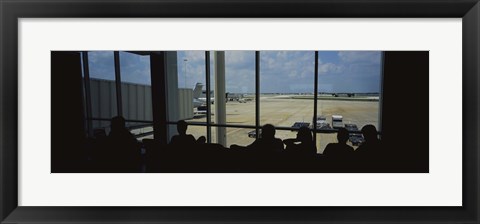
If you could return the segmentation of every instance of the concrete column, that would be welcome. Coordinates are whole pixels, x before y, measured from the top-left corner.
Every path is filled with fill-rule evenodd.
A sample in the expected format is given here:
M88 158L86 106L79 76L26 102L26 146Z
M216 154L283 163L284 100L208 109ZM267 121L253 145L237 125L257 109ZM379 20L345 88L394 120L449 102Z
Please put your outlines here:
M167 144L167 127L166 125L167 115L166 107L167 103L167 99L165 91L166 82L165 59L165 52L152 52L150 55L151 84L152 86L152 112L154 124L154 139L162 144Z
M166 78L167 106L168 113L167 111L167 117L168 121L178 121L180 112L179 95L178 81L177 60L177 51L165 51L166 74ZM168 143L173 135L177 134L177 130L175 125L167 125Z
M167 121L171 120L175 121L175 119L178 114L178 89L176 57L176 52L152 52L150 56L151 82L152 86L152 108L154 124L154 138L162 144L168 143L176 128L171 128L167 123Z
M215 108L215 124L226 124L226 101L225 96L226 92L225 81L225 51L215 51L214 55L215 77L214 75L215 81L215 90L214 94L215 96L214 100ZM226 142L226 127L217 127L217 139L218 143L226 147L227 147Z

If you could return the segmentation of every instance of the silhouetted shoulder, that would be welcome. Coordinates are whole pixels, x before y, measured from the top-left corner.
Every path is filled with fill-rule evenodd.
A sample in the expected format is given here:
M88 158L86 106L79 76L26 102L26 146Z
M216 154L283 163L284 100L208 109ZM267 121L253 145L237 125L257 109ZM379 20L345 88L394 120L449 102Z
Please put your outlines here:
M335 149L335 144L338 144L336 143L328 143L323 152L324 155L330 155Z
M329 143L326 147L323 153L324 155L331 156L347 156L352 154L353 152L354 154L354 149L350 146L345 144L337 143Z
M268 153L277 152L282 152L284 148L283 141L280 139L276 138L270 139L265 139L261 138L256 140L246 148L254 150L258 152Z
M275 138L274 143L275 149L276 149L280 151L284 150L284 145L282 140L278 138Z
M196 143L196 140L194 136L190 134L188 134L187 136L186 134L185 141L187 141L189 143Z
M372 142L366 142L358 147L355 151L356 154L363 155L369 155L369 156L373 155L377 155L382 154L382 145L380 140Z
M170 142L170 144L178 145L193 144L196 142L195 137L194 139L193 135L177 135L173 136Z

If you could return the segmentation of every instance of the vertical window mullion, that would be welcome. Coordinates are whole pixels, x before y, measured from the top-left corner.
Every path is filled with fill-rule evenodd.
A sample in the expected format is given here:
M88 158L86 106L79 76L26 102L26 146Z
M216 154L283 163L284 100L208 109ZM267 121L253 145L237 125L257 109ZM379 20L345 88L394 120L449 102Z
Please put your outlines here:
M317 144L316 140L317 136L317 109L318 101L317 103L318 97L318 51L315 51L315 60L314 77L314 105L313 124L313 134L314 132L313 138L315 145Z
M256 100L255 109L255 113L256 139L260 138L259 137L260 121L260 51L255 51L255 102Z
M205 56L206 76L206 93L207 113L207 143L211 143L211 107L210 88L211 88L210 83L210 51L205 51Z
M93 133L92 127L93 129L92 120L92 108L91 101L90 82L89 65L88 52L84 51L86 52L82 52L83 66L84 76L85 94L86 100L85 98L86 110L86 115L87 125L88 135L92 137Z
M118 116L123 116L122 98L121 85L121 81L120 64L120 60L119 51L114 51L114 57L115 77L116 88L117 106L117 112Z
M383 99L383 93L384 75L384 57L385 52L383 50L381 53L381 57L380 61L381 65L380 72L381 72L380 77L380 84L379 103L379 109L378 124L378 128L381 133L382 127L382 117ZM381 138L381 135L380 136Z

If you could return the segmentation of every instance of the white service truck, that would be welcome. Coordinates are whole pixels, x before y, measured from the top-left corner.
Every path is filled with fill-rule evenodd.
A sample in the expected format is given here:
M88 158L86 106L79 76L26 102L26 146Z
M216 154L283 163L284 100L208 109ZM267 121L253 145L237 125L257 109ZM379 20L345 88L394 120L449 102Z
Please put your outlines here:
M343 122L343 116L339 115L332 115L332 126L335 130L336 129L344 127Z

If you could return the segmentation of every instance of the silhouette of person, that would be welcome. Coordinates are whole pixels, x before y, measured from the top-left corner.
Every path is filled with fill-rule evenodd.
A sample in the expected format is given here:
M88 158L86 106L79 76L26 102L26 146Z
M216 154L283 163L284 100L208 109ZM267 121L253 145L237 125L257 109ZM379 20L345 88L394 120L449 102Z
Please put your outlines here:
M126 123L125 119L121 116L116 116L111 119L111 130L109 134L110 139L111 138L122 138L126 141L129 141L137 143L137 141L133 134L126 128L125 123Z
M339 128L338 130L337 137L338 143L329 143L326 147L323 153L323 154L329 158L339 159L343 159L350 158L354 152L354 150L351 146L347 145L347 142L349 138L349 133L347 129L343 128Z
M194 136L189 134L187 136L186 132L188 127L188 124L183 120L181 120L177 122L177 127L178 135L174 135L171 139L170 144L173 145L185 146L192 145L196 143L195 137Z
M370 158L378 156L381 154L381 141L377 138L378 133L374 125L366 125L361 129L362 133L365 140L366 141L355 150L355 153L361 156L369 157Z
M310 156L311 155L316 155L316 147L314 141L313 143L313 138L311 130L308 127L302 126L299 130L295 139L287 139L283 140L283 142L286 146L286 151L289 153L300 155Z
M261 137L259 138L249 145L245 147L234 145L231 146L232 149L238 149L245 148L251 150L252 150L252 152L265 154L281 152L285 149L284 148L283 143L281 139L275 138L275 128L272 124L267 124L262 127L261 132Z
M200 136L196 141L197 144L205 144L206 142L206 138L204 136Z
M136 171L139 165L140 161L140 143L136 139L132 133L126 128L125 123L125 119L120 116L116 116L111 119L111 130L109 134L108 139L110 147L111 153L111 160L115 163L114 165L121 169L116 171Z

